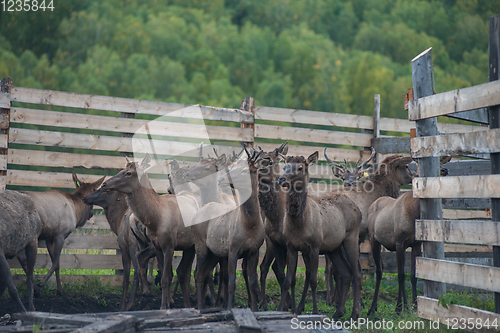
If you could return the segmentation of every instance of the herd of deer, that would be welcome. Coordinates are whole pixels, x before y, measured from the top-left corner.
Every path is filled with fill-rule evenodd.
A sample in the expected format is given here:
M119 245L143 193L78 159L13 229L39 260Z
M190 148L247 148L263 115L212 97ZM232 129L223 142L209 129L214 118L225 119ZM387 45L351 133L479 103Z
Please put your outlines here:
M173 277L172 267L174 251L182 251L182 260L176 269L185 307L190 307L189 292L192 264L196 257L195 279L198 309L203 308L208 286L214 304L223 301L225 307L231 308L234 302L237 261L243 258L242 269L252 310L257 311L259 305L267 311L266 278L271 266L281 287L281 300L278 309L301 313L304 309L307 290L311 287L314 313L318 313L316 292L319 255L327 257L327 285L332 291L334 277L336 284L335 292L327 294L327 301L337 303L334 319L343 316L349 290L352 283L353 308L351 318L359 317L361 305L361 271L359 263L359 244L369 235L376 268L376 291L369 313L377 311L377 299L382 272L380 254L382 245L397 253L399 291L396 312L407 306L404 282L405 248L412 247L412 271L413 303L417 297L414 259L420 252L420 244L414 238L415 219L419 217L419 200L412 198L411 192L400 195L400 186L410 184L415 173L410 166L412 159L401 155L386 157L375 170L366 169L374 155L374 150L368 160L352 169L332 161L323 153L332 166L333 173L344 181L345 191L311 192L308 188L310 167L318 161L317 151L306 158L302 156L287 156L288 142L270 152L244 147L241 153L228 157L216 154L216 158L203 158L200 150L200 161L194 166L181 168L176 161L170 163L170 193L160 195L153 188L147 172L151 162L149 154L140 162L128 162L125 168L104 183L104 177L92 183L82 182L72 173L77 190L71 194L55 190L37 193L7 190L0 192L0 297L6 288L22 310L26 311L13 283L7 259L17 256L26 273L29 295L29 310L34 311L33 295L46 284L52 273L56 272L57 294L63 293L59 276L59 258L64 239L92 216L92 205L101 205L113 232L117 235L125 272L123 280L122 310L133 309L135 292L140 283L143 293L149 292L147 269L149 259L156 256L161 284L161 309L169 308L172 301L171 284ZM52 262L52 268L37 287L34 283L33 273L39 240L45 240ZM295 276L300 250L306 269L304 289L299 304L295 304ZM213 285L213 271L218 264L220 268L219 294L215 295ZM266 252L261 264L260 287L257 272L260 248L265 240ZM134 269L134 280L130 301L126 304L131 263ZM246 186L235 188L232 184L246 180ZM367 186L356 186L362 178L371 184Z

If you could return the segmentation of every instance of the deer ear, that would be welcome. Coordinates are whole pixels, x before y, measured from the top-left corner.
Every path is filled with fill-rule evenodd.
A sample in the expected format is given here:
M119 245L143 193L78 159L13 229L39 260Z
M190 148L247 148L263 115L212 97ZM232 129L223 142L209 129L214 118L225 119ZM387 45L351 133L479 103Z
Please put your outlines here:
M73 170L72 173L72 178L74 182L76 187L79 188L81 185L79 180L75 172Z
M146 154L142 161L141 162L141 167L144 168L148 166L151 160L151 157L149 153L146 153Z
M286 142L280 146L278 150L277 151L276 155L282 154L283 155L287 155L288 151L288 141Z
M176 173L179 169L179 165L177 161L176 160L172 160L174 161L170 162L170 172L171 174Z
M336 166L337 165L332 165L332 171L335 176L336 177L342 179L343 173L343 169Z
M105 174L104 176L99 179L95 182L93 184L95 189L99 188L99 187L103 182L106 176Z
M319 154L318 151L316 151L308 157L306 161L308 165L312 165L316 163L317 163Z

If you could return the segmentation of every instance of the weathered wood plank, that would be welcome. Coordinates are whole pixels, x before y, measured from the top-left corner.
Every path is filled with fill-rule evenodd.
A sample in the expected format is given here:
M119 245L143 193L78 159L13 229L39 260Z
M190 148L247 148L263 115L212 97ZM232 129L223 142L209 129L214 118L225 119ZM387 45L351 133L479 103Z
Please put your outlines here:
M8 136L5 134L0 134L0 148L7 148L8 146Z
M121 255L100 255L78 254L61 254L60 261L60 268L63 269L123 269ZM51 260L49 255L44 253L39 253L36 260L35 269L50 269L52 265ZM22 268L16 259L8 260L10 268Z
M424 177L414 178L412 184L413 196L419 198L500 198L500 175L474 175L470 176Z
M372 135L368 134L347 132L335 132L324 130L311 129L294 127L289 127L255 124L255 138L262 138L282 140L290 140L308 142L331 144L349 145L367 147L371 146L371 141Z
M142 320L134 316L121 314L117 314L100 320L98 320L93 323L80 328L73 331L75 333L119 333L117 332L124 333L130 331L135 332L136 325L139 325Z
M144 132L145 125L147 126L150 134L175 137L198 138L216 140L246 141L249 142L253 141L253 133L250 129L222 126L215 126L180 122L164 121L160 118L154 121L130 118L121 118L83 114L21 108L12 108L10 115L11 122L18 123L60 127L85 129L126 133Z
M438 304L438 300L422 296L418 296L417 300L418 304L418 316L432 321L430 324L434 323L437 332L440 329L435 324L438 320L441 324L440 327L448 329L460 329L467 328L468 324L471 330L485 332L498 332L500 321L500 315L495 313L465 306L450 304L447 309ZM489 330L483 325L488 322ZM474 325L470 325L469 318L470 318ZM478 324L476 327L476 323L481 323L482 329ZM465 326L464 328L463 321L465 318ZM458 322L455 326L454 324Z
M349 162L356 162L360 157L361 153L364 160L368 159L370 155L369 151L350 149L328 148L327 153L330 159L334 161L341 161L343 162L345 158ZM326 161L324 156L323 151L325 147L311 146L289 145L288 155L291 156L295 155L299 155L308 156L316 151L319 151L319 161ZM281 144L264 143L256 142L255 144L262 147L264 151L271 151L278 147Z
M63 246L64 249L119 249L116 235L99 235L77 234L70 234L65 240ZM45 241L39 241L38 248L46 248Z
M445 166L448 170L448 176L476 175L486 175L491 174L491 168L490 161L482 160L459 160L453 161L448 162Z
M234 321L235 321L240 333L253 332L263 332L261 327L257 320L254 316L253 312L248 308L232 308L233 317Z
M460 243L488 245L500 245L500 223L496 223L491 221L477 220L415 220L416 226L415 235L416 239L426 241Z
M98 319L94 317L86 315L74 314L65 314L51 313L35 311L36 312L16 313L12 315L14 319L20 320L24 323L36 324L40 325L41 324L47 325L50 324L71 325L80 326L87 325L93 323Z
M12 87L12 101L38 104L53 105L89 109L95 109L109 111L157 115L161 116L169 114L180 117L195 118L201 118L199 112L192 107L193 105L142 100L138 100L123 98L80 94L74 93L17 87ZM238 122L253 122L253 117L250 113L235 109L228 109L205 106L200 106L201 112L204 119Z
M443 205L443 209L491 209L491 199L487 198L448 198L447 200L445 197L442 201Z
M495 292L500 291L500 268L453 262L451 261L420 257L416 259L416 273L417 277L422 279L436 281L485 290Z
M456 210L448 209L443 209L443 218L446 219L491 219L491 211L489 210L464 210L454 209Z
M435 157L465 154L486 154L500 152L500 129L493 129L479 132L453 134L422 137L418 137L411 139L411 154L413 158L430 157Z
M0 170L7 170L7 161L8 155L0 155Z
M456 113L464 111L468 111L500 104L500 82L493 81L488 83L433 95L409 101L409 120L417 120Z
M0 108L10 108L11 106L11 95L10 93L0 92Z
M94 216L84 224L81 228L82 229L110 229L109 224L106 219L105 215L100 215L94 214Z
M377 153L384 154L395 154L405 152L410 152L410 137L386 137L382 136L378 138L372 138L371 144Z
M485 124L489 124L488 115L488 109L486 108L480 108L482 109L478 109L469 111L460 112L447 115L449 117L478 123Z

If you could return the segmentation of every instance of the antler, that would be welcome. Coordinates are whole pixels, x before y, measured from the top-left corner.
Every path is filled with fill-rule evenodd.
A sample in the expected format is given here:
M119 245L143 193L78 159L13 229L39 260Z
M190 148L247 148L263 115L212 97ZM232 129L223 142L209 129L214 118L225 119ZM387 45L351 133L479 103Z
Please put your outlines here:
M356 164L356 170L362 169L362 168L372 160L375 154L375 151L373 147L371 147L371 154L368 160L365 161L365 162L358 166L359 160L358 161ZM361 161L361 158L360 159Z
M324 151L324 155L327 161L337 167L343 170L344 172L347 169L346 166L344 166L335 162L328 157L326 153L327 149L327 147L325 147Z
M215 154L216 158L219 158L219 156L215 147L214 146L213 150Z
M201 142L200 145L199 160L202 160L203 158L202 154L203 144L205 143Z

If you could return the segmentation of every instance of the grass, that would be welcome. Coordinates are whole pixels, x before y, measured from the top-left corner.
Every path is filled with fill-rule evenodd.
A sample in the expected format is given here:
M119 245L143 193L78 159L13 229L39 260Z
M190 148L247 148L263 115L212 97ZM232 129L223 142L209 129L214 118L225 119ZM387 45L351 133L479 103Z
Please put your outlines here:
M375 287L375 278L369 277L363 281L362 296L364 307L359 315L366 324L348 330L354 332L399 332L404 333L435 332L463 332L459 330L447 329L445 325L440 324L439 329L431 327L432 323L417 316L416 310L406 308L399 316L395 312L395 305L398 292L397 275L385 273L381 282L377 313L367 317L368 310L371 304ZM490 311L494 311L494 299L492 293L482 293L449 291L439 299L443 306L450 304L459 304ZM65 283L63 287L67 296L82 294L102 300L104 295L112 293L121 294L121 287L102 283L97 276L81 284L75 283ZM322 291L318 294L318 312L331 319L335 311L335 307L326 304L324 294L326 287L324 276L324 269L320 268L318 274L318 291ZM268 306L270 311L278 309L280 297L280 288L276 278L268 278L266 286L266 293L269 299ZM248 301L245 284L241 272L237 271L237 287L234 304L238 307L248 307ZM71 274L102 275L108 275L113 270L64 270ZM300 301L304 280L304 274L297 274L296 305ZM306 299L305 314L312 313L312 298L310 290ZM340 320L344 321L348 320L352 310L352 299L348 298L346 305L346 315ZM160 294L159 286L152 286L152 293ZM50 285L42 293L54 293ZM407 296L411 300L411 288L406 288ZM25 287L19 287L21 294L27 294ZM305 273L305 268L298 268L298 273ZM194 283L192 279L191 292L195 292ZM409 272L405 280L409 282Z

